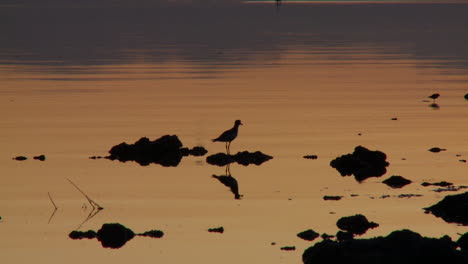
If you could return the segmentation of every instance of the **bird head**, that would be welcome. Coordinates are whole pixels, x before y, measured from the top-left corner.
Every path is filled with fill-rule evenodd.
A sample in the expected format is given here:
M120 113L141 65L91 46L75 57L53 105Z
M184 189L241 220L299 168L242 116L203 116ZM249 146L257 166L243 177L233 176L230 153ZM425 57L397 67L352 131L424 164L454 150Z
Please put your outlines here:
M236 126L243 125L241 121L242 120L236 120L235 123Z

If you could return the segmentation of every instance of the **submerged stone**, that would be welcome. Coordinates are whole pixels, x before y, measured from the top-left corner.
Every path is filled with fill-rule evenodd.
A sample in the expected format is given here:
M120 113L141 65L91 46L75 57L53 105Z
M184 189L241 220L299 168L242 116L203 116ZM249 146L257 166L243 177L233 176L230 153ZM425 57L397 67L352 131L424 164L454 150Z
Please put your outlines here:
M224 227L220 226L222 227L212 228L208 229L208 232L221 233L225 232L224 231Z
M440 217L445 221L449 223L458 223L464 225L468 225L468 192L452 195L445 196L441 201L436 204L424 209L425 209L427 214L429 212L438 217Z
M305 240L310 241L311 241L315 240L318 236L319 238L320 234L311 229L307 229L309 230L306 230L297 234L298 237Z
M86 231L82 231L74 230L69 235L70 238L75 240L77 239L81 239L85 238L90 239L96 238L97 234L95 231L91 230Z
M357 181L362 181L370 177L380 177L386 173L386 168L389 164L386 160L386 154L380 151L371 151L366 148L361 146L357 146L353 153L340 156L330 162L330 166L338 170L341 176L349 176L353 175Z
M151 231L147 231L143 233L137 235L142 236L156 238L160 238L164 236L164 235L163 231L159 230L149 230Z
M392 188L401 188L413 182L401 176L395 175L383 181L383 183L391 187Z

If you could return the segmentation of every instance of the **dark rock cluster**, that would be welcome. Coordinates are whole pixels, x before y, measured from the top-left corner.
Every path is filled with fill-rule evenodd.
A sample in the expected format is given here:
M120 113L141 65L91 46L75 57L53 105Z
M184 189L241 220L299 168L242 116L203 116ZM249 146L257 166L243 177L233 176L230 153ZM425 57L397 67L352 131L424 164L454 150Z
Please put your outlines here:
M393 232L385 237L378 237L367 239L349 239L341 242L329 240L324 240L305 250L302 257L304 264L337 263L347 263L372 264L377 263L386 264L403 263L401 264L420 263L452 263L457 264L468 263L468 252L462 249L461 251L457 250L457 246L461 246L460 239L458 243L452 241L450 237L446 236L438 239L424 237L419 234L409 230L400 230Z
M366 148L361 146L357 146L353 153L340 156L330 162L330 166L338 170L341 176L348 176L353 175L357 181L362 181L370 177L380 177L386 173L386 168L389 164L386 160L386 154L380 151L371 151Z
M107 223L102 225L101 229L96 232L92 230L84 231L79 231L75 230L70 233L68 237L75 240L84 238L91 239L97 238L101 243L104 248L109 248L116 249L120 248L126 244L129 240L133 239L136 235L141 236L156 238L160 238L165 234L159 230L153 230L145 232L140 234L136 234L130 229L118 223Z
M144 166L154 163L167 167L176 166L180 163L182 157L190 155L201 156L208 152L202 147L196 147L192 149L184 148L182 143L176 135L165 135L153 141L145 137L141 138L133 144L129 144L124 142L112 147L109 151L110 155L106 158L113 160L118 160L122 162L130 161L134 161Z

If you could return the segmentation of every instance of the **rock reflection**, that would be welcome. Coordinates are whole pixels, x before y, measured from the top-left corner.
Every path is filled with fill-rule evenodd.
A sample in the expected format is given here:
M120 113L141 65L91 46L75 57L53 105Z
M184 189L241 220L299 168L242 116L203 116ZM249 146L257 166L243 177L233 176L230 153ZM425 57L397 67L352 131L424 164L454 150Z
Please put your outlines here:
M265 154L260 151L253 152L243 151L238 153L234 155L230 155L223 153L219 153L211 155L206 158L207 162L212 165L223 166L236 162L242 165L246 166L251 164L260 165L265 162L273 158L273 157Z
M230 170L230 164L226 165L225 175L212 175L213 178L215 178L221 183L227 187L229 187L231 192L234 194L234 198L236 199L240 199L244 196L240 194L239 193L239 188L237 180L233 177L232 176Z
M105 223L97 232L92 230L84 231L75 230L69 233L69 238L76 240L77 239L85 239L83 238L92 239L97 238L99 242L101 242L102 247L107 248L117 249L123 247L128 241L132 239L136 236L140 236L157 238L161 238L164 234L161 230L152 230L144 232L145 233L136 234L130 229L118 223Z

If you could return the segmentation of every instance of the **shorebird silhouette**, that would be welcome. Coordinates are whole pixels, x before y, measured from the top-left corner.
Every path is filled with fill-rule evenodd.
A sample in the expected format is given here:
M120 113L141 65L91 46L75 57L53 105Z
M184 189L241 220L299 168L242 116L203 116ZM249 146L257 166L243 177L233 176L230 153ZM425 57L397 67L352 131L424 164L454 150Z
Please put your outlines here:
M435 103L435 100L441 95L439 93L435 93L429 96L428 97L428 98L433 99L433 103Z
M242 126L241 120L236 120L233 127L230 129L225 131L218 137L214 139L211 140L214 142L226 142L226 151L229 156L230 154L230 145L233 140L237 137L238 133L238 129L241 124Z

